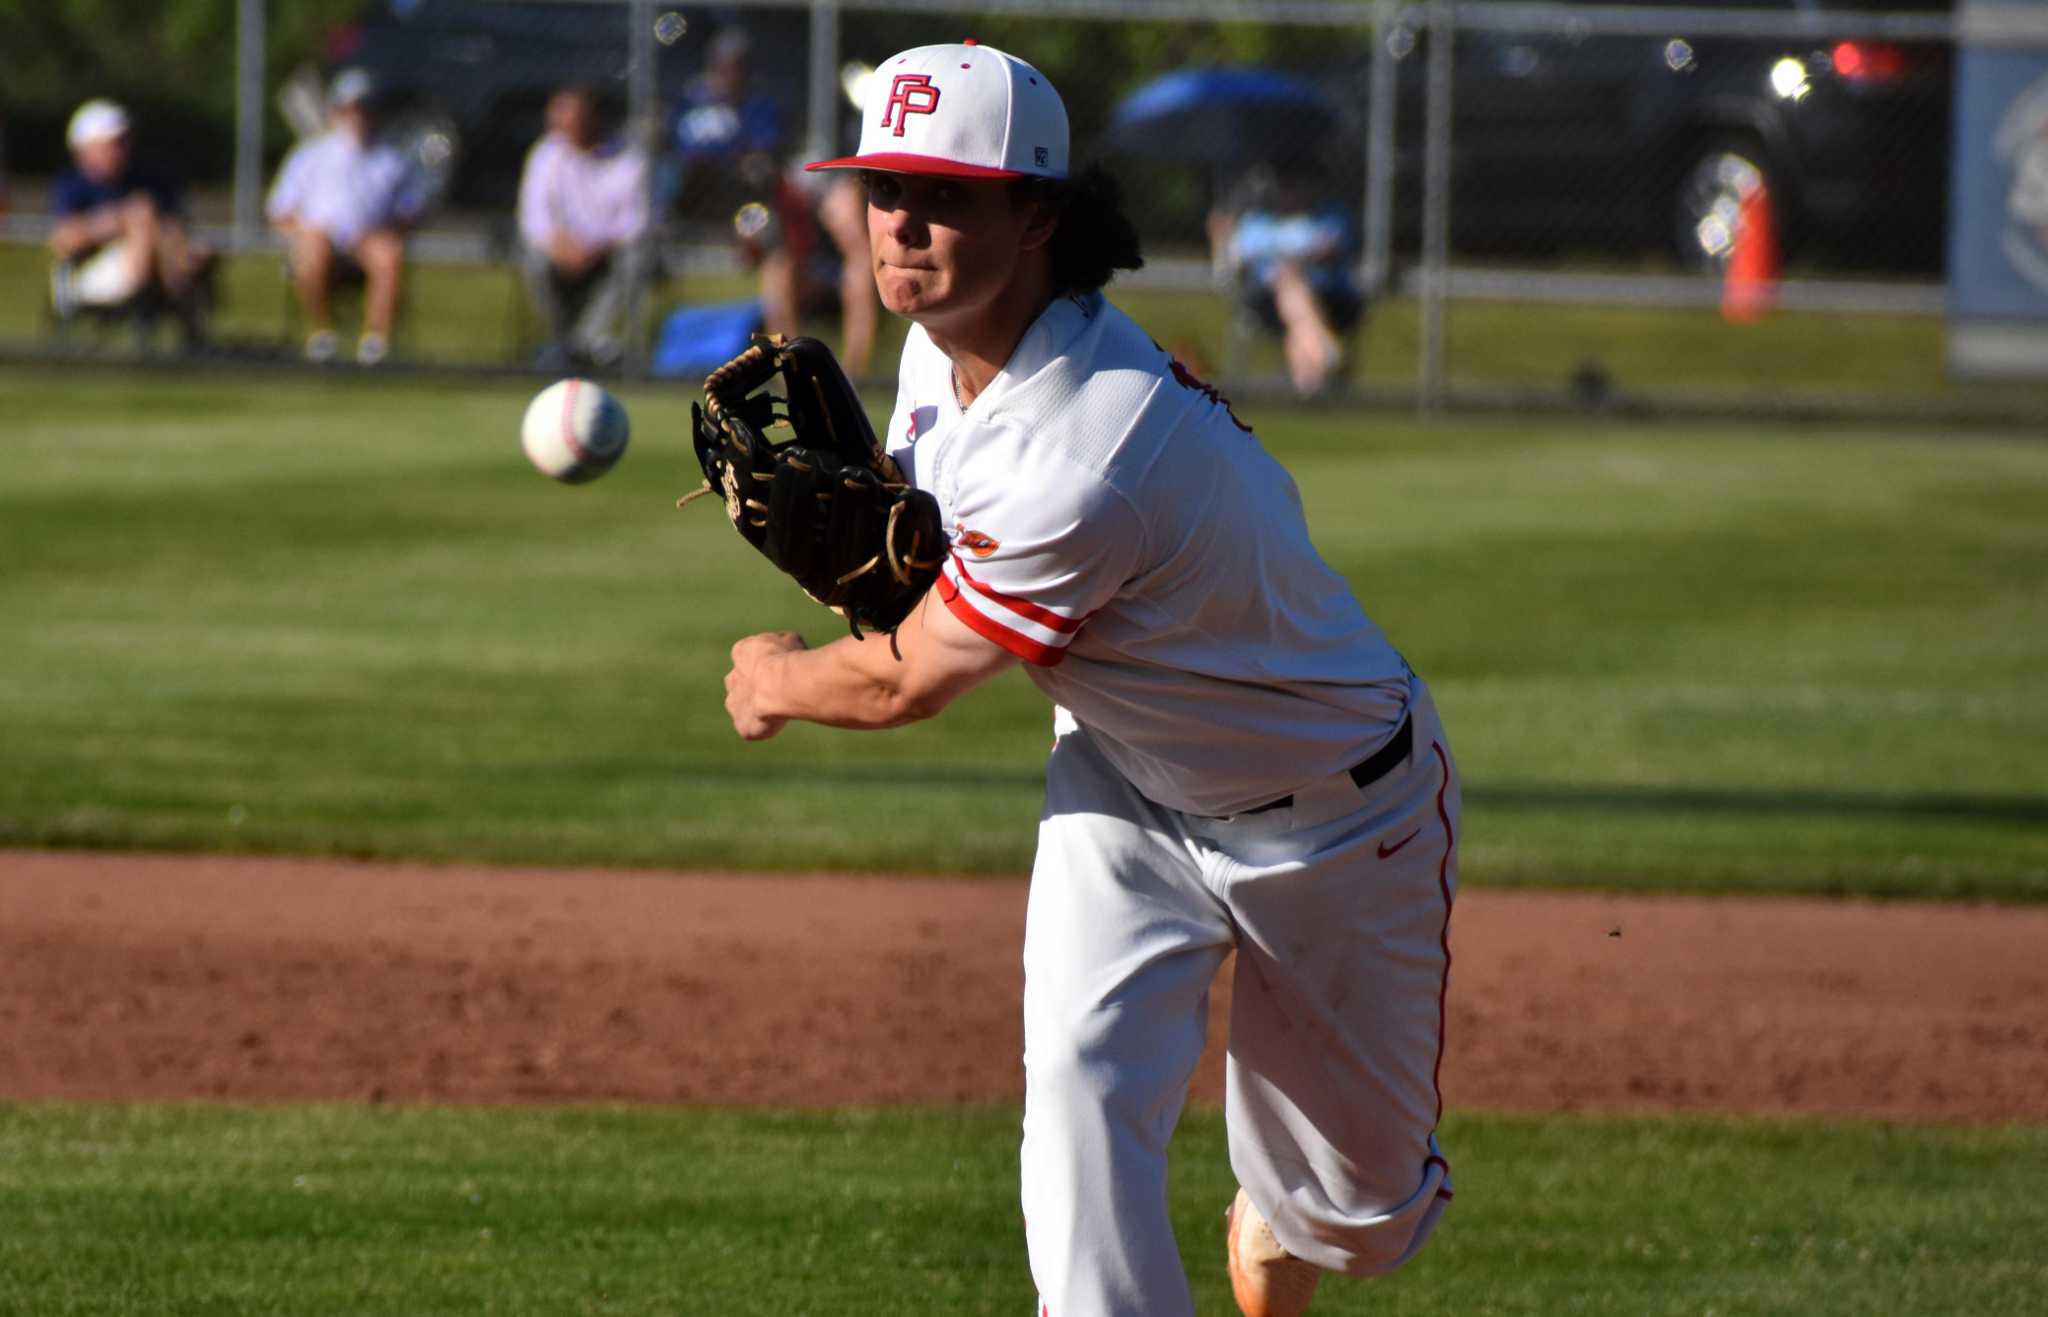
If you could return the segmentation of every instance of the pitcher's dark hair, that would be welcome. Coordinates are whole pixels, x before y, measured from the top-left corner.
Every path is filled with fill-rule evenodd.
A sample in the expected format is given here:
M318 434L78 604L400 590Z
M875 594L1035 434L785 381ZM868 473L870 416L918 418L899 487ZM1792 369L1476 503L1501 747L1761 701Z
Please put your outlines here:
M1015 198L1056 207L1061 215L1049 248L1055 297L1097 291L1110 281L1117 270L1138 270L1144 264L1137 232L1124 211L1123 191L1116 178L1099 164L1090 164L1068 180L1026 178L1013 184Z

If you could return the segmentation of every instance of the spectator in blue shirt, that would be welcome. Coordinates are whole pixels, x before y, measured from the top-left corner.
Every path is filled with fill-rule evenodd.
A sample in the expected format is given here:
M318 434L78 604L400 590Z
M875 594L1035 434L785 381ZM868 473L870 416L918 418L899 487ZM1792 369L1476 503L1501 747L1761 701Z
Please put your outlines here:
M745 264L759 271L763 327L772 334L797 335L805 318L839 307L841 319L840 361L856 378L867 371L880 313L869 259L865 195L856 178L826 179L785 168L781 157L788 148L782 108L771 94L750 89L749 40L743 28L727 27L709 42L704 70L688 84L669 118L671 157L664 162L658 192L664 210L674 207L691 218L733 227Z
M1311 180L1319 175L1312 163L1296 161L1255 172L1240 189L1234 205L1211 219L1211 239L1221 264L1235 276L1239 298L1271 332L1280 335L1290 378L1298 394L1309 396L1321 391L1344 358L1340 335L1349 332L1363 316L1367 301L1356 270L1360 249L1351 214L1341 205L1317 197Z
M784 147L783 110L772 96L748 89L750 40L741 28L722 29L708 46L704 70L688 83L669 117L669 135L673 156L662 185L662 201L679 202L693 215L727 217L743 202L756 198L778 172L777 157Z
M365 286L363 328L355 354L360 365L379 365L387 356L401 288L405 235L423 213L428 196L425 180L401 151L374 138L373 83L363 70L349 68L336 76L329 95L329 132L300 143L285 159L267 204L268 217L286 241L294 286L311 328L304 350L309 361L326 362L338 355L331 297L338 278L359 272Z
M188 310L212 253L192 236L185 216L183 187L172 176L133 158L129 116L120 104L95 98L80 106L69 121L66 139L75 163L54 181L51 204L56 220L47 243L59 264L52 292L60 316L79 306L124 307L147 293L158 292L173 308Z

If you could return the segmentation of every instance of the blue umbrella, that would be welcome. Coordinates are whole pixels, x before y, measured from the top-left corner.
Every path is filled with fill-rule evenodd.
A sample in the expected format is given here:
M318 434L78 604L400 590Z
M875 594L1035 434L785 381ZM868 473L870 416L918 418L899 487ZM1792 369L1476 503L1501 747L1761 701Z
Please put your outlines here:
M1103 139L1104 150L1168 163L1195 164L1227 169L1251 160L1325 146L1339 134L1342 112L1337 101L1308 80L1281 71L1257 67L1223 66L1177 70L1150 81L1117 103Z

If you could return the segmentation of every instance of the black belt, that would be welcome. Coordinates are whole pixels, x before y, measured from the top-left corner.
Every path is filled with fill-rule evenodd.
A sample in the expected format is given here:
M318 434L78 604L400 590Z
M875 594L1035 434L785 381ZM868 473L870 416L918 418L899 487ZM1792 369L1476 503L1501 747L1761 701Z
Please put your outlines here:
M1391 738L1370 756L1349 769L1349 775L1358 788L1363 789L1383 778L1411 754L1413 741L1412 719L1406 716ZM1260 813L1290 806L1294 803L1295 796L1291 793L1276 800L1239 812L1239 816Z

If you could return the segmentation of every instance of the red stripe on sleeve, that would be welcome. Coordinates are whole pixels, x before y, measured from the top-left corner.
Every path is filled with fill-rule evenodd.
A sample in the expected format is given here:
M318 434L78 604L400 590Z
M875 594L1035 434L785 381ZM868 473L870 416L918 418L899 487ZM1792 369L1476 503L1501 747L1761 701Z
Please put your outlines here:
M1063 634L1073 634L1079 630L1087 618L1074 619L1063 616L1041 607L1025 599L1000 592L969 574L956 549L952 553L952 561L962 580L979 593L995 601L1020 616Z
M941 573L936 583L941 599L955 616L971 629L1004 649L1029 662L1046 667L1057 666L1067 654L1065 648L1054 648L1002 626L982 613L966 600L947 574Z

